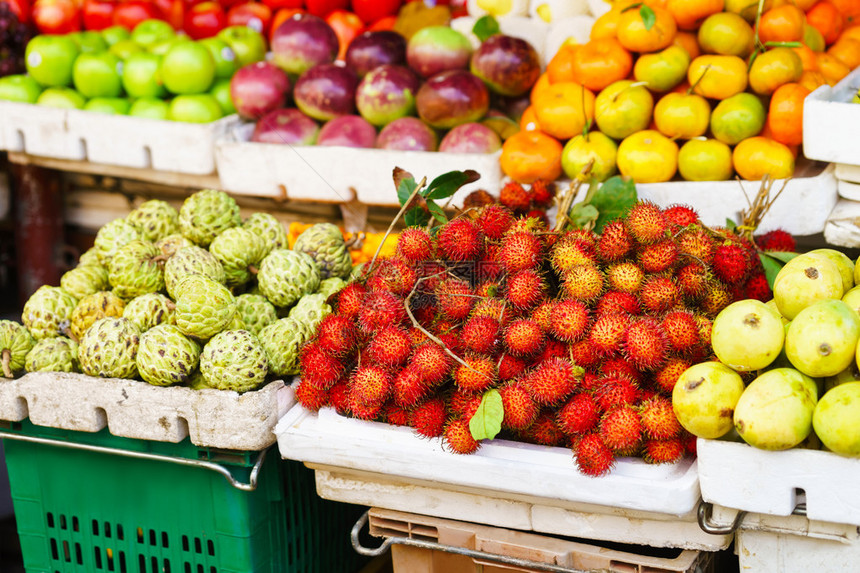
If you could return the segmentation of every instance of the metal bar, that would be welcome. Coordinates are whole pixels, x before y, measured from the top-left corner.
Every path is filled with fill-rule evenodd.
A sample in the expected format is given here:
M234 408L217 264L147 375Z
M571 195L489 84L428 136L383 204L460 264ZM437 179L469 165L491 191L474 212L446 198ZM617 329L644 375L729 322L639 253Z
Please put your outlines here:
M359 540L359 533L368 521L368 512L365 512L351 529L351 542L355 551L362 555L374 557L384 554L394 544L446 552L465 556L485 561L518 567L558 573L591 573L606 570L583 570L507 556L433 542L403 537L386 537L380 546L376 548L369 548L362 546Z
M704 500L700 500L697 511L697 520L700 527L705 533L716 535L727 535L735 533L740 526L747 513L746 511L738 511L737 515L732 523L728 525L723 525L717 524L711 521L713 506L711 503L704 502Z
M248 484L235 479L228 469L221 465L210 461L189 459L145 452L139 452L86 444L62 441L39 437L22 435L0 431L0 439L9 439L58 447L82 450L99 453L153 461L158 461L207 469L220 474L234 487L242 491L254 491L257 487L259 472L268 450L262 450L251 470Z

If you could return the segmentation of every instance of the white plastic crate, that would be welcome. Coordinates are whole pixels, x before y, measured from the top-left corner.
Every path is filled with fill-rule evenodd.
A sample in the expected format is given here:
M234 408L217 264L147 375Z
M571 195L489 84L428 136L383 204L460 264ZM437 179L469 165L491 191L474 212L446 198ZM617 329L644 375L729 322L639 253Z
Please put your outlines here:
M736 547L740 571L747 573L842 573L857 570L860 562L860 541L849 544L789 534L740 530L737 535Z
M860 201L854 201L846 199L840 199L829 217L824 230L824 235L826 242L832 245L851 248L855 248L860 246L860 226L857 225L860 220Z
M196 390L186 387L159 387L135 380L98 378L79 374L37 372L0 383L0 420L20 421L28 417L33 424L77 431L95 432L108 427L111 434L124 437L177 443L187 437L197 446L239 450L261 450L274 443L276 439L272 431L277 421L295 402L292 390L281 381L272 382L258 390L242 394L212 389Z
M79 138L71 137L67 128L68 110L44 106L6 101L0 101L0 130L4 134L0 139L3 151L20 152L38 156L69 160L86 160L86 147Z
M860 129L860 104L849 103L853 96L860 88L860 68L857 68L832 88L826 85L821 86L807 96L804 103L803 124L803 150L806 157L817 160L855 165L860 165L860 149L857 145L857 134Z
M852 165L841 163L835 163L835 177L841 182L843 181L853 183L860 183L860 165Z
M860 459L847 458L825 451L798 449L782 451L764 451L739 442L698 439L698 466L702 497L705 501L734 509L777 516L790 516L803 502L808 519L836 523L860 525Z
M428 181L448 171L472 169L480 173L481 179L460 189L451 203L459 206L469 193L477 189L498 190L501 186L502 175L499 159L501 151L491 154L467 154L435 152L402 151L326 146L298 146L249 142L254 126L249 123L232 125L227 133L216 142L215 153L217 168L222 187L226 191L240 194L310 201L340 203L355 200L370 205L397 205L398 201L392 178L393 167L397 166L409 171L419 180L426 175Z

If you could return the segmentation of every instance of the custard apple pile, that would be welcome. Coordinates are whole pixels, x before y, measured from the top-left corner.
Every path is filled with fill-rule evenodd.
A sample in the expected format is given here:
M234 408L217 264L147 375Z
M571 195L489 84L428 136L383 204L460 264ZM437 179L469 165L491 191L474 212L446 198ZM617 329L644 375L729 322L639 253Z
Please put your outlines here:
M352 270L351 259L338 227L327 223L313 225L301 234L291 250L285 226L270 213L253 213L243 221L236 201L222 191L204 190L190 195L178 209L162 200L145 201L125 217L109 222L98 231L93 247L81 255L78 265L61 276L60 286L42 286L25 302L21 323L0 320L0 376L11 377L25 371L81 372L93 376L136 379L158 386L184 385L196 389L250 391L275 378L297 374L299 351L331 308L326 300L347 285Z

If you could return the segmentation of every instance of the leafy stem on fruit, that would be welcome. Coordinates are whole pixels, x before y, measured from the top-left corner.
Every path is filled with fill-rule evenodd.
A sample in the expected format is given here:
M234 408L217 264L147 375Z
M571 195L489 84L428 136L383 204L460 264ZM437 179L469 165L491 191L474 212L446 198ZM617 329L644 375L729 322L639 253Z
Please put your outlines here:
M764 10L764 0L758 0L758 2L754 27L754 48L748 63L748 71L750 70L755 60L759 53L765 51L765 47L760 40L760 23Z
M686 95L692 94L694 90L704 78L707 73L711 68L711 64L707 64L704 69L701 75L686 91Z
M2 366L3 375L7 378L12 378L13 374L11 370L11 350L8 348L4 348L0 354L3 357L0 359L0 363Z
M413 201L418 195L421 190L427 183L426 175L414 188L406 201L404 201L398 213L392 220L375 253L365 274L369 275L373 268L380 252L383 246L390 235L395 225L404 214L412 205ZM406 173L395 166L394 176L398 189L406 181L405 177L402 181L398 181L398 176Z
M569 215L571 207L584 181L584 177L582 178L576 177L571 183L561 200L560 200L556 224L554 230L557 233L562 231L569 221ZM595 161L592 157L579 173L584 176L589 175Z
M747 196L747 200L749 208L741 212L741 222L737 228L741 231L740 234L751 241L753 233L769 210L785 189L791 178L786 178L783 182L781 188L774 194L771 193L775 180L771 179L769 174L765 174L755 198L750 202Z

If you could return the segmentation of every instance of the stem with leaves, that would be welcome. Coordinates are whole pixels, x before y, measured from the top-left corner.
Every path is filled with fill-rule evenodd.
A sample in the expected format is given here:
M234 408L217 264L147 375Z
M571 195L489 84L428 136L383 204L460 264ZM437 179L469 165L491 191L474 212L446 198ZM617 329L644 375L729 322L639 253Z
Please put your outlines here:
M557 215L556 224L553 230L557 233L562 231L568 223L570 210L586 177L590 172L594 164L594 159L591 159L583 168L580 173L583 177L576 177L571 183L568 189L560 201Z
M408 209L415 198L427 183L427 178L424 177L411 194L409 198L401 207L401 208L397 214L392 220L375 253L366 272L367 275L372 271L379 254L381 251L384 244L390 235L396 224Z

